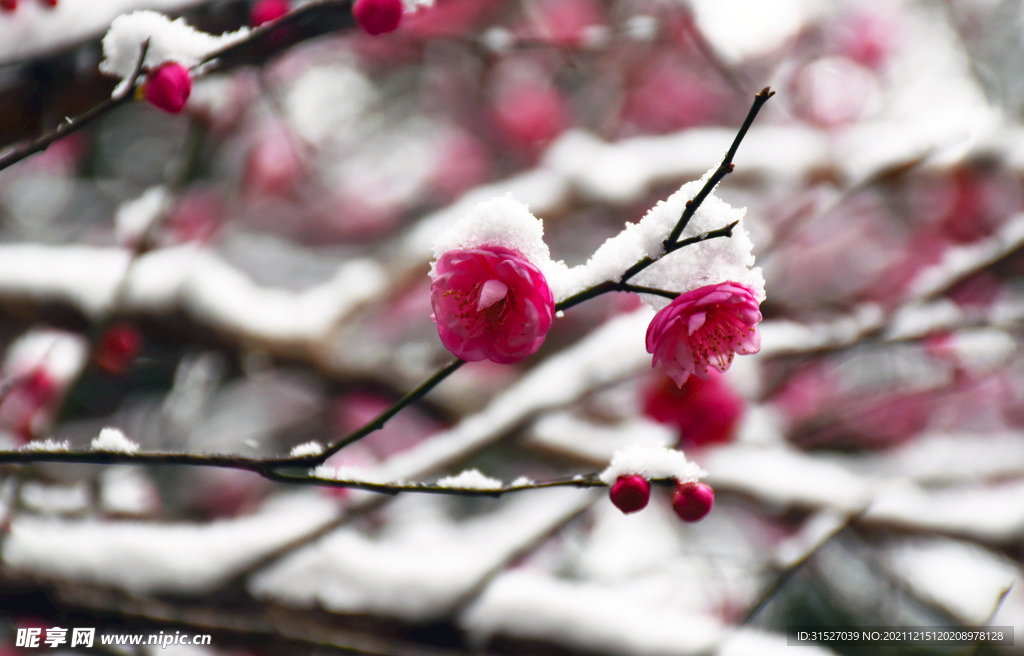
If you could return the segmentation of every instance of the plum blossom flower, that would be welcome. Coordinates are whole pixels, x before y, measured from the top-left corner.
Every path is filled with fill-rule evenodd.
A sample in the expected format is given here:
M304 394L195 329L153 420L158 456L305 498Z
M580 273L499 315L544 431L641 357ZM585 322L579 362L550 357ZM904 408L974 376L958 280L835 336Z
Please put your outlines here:
M691 376L680 386L667 376L659 375L657 379L643 391L644 414L658 422L674 426L679 429L679 447L698 447L709 444L730 443L744 410L744 402L730 387L723 375L712 369L707 379Z
M707 381L710 377L708 366L724 372L728 369L736 353L751 354L760 351L760 335L755 325L762 319L755 291L742 283L725 282L699 288L682 294L657 313L647 329L646 340L647 352L654 354L652 366L662 362L669 376L681 387L692 374Z
M489 360L503 364L515 363L536 352L540 347L552 323L555 309L553 295L544 276L538 268L517 251L501 246L482 245L475 248L445 252L438 260L431 288L432 318L437 323L439 335L444 346L456 356L467 361Z

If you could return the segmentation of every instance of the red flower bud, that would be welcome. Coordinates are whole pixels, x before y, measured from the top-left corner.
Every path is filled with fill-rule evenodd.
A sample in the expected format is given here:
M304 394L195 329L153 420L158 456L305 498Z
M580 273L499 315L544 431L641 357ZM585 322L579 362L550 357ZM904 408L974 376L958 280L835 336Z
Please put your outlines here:
M287 0L260 0L251 8L250 19L251 26L257 27L263 24L277 19L288 13L289 9L289 4Z
M674 492L672 504L675 512L684 522L695 522L701 520L710 512L714 502L714 493L712 488L704 483L678 483Z
M142 336L136 328L128 324L119 324L109 327L101 339L96 352L96 361L99 367L108 373L116 375L123 373L134 360L140 350L142 342Z
M18 0L0 0L0 7L3 11L12 12L16 10L18 6Z
M613 504L626 515L643 509L648 503L650 495L650 483L640 475L625 475L619 477L610 489L610 498Z
M353 7L353 13L360 27L370 35L377 35L393 31L398 27L403 13L403 5L401 0L355 0Z
M58 3L58 0L43 0L44 4L45 4L50 7L56 7Z
M191 79L188 69L177 63L171 62L161 65L156 71L150 72L145 87L145 97L150 103L159 108L170 113L179 113L185 105L191 91Z

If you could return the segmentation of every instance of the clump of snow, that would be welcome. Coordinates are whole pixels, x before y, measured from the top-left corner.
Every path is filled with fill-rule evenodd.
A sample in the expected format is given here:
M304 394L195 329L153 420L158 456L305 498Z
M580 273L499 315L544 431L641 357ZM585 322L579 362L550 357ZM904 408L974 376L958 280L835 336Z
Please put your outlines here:
M610 465L599 476L600 480L611 486L621 475L639 475L649 480L667 479L673 478L681 482L695 482L708 474L696 464L687 460L683 452L663 447L641 446L632 446L615 452Z
M510 487L527 487L532 486L536 484L534 480L529 478L525 476L521 476L511 481Z
M444 477L436 482L437 487L482 490L496 490L503 488L503 483L501 480L489 477L483 474L477 469L463 470L459 475Z
M315 478L339 481L345 481L359 483L384 484L395 483L369 473L363 472L360 468L353 466L348 466L334 467L327 465L320 465L312 470L311 475Z
M436 274L436 262L443 254L451 251L472 249L484 245L505 247L517 251L547 275L545 268L551 266L549 249L543 238L543 222L533 215L525 204L514 199L510 192L478 204L466 215L438 237L434 243L434 261L431 265L430 277Z
M249 28L243 27L237 31L216 36L196 30L180 18L173 21L158 12L141 10L116 17L102 41L104 57L99 66L101 72L122 79L113 92L120 95L129 83L141 52L142 45L148 38L149 44L143 66L153 70L165 62L175 62L190 69L201 63L211 54L243 39L249 34Z
M290 456L295 457L310 456L322 454L324 448L318 441L311 441L297 445L291 449Z
M91 449L102 451L128 453L134 453L139 449L139 445L126 437L122 431L116 428L108 427L102 429L97 437L92 440L91 445Z
M703 202L681 235L680 240L718 230L738 220L729 237L720 237L688 246L665 256L632 279L633 284L680 292L729 281L741 283L753 289L760 303L765 300L764 281L761 269L754 266L753 244L743 224L745 208L735 209L711 193ZM710 171L702 179L685 184L667 199L656 204L637 225L628 225L624 232L602 245L586 265L605 277L621 267L622 271L644 257L659 257L664 251L663 242L678 222L688 202L698 193L710 175ZM658 310L670 302L667 298L647 296L643 299Z
M434 243L435 262L445 252L487 245L503 246L520 252L543 272L556 300L560 301L606 281L619 280L628 269L645 258L661 259L630 280L634 284L683 293L703 286L730 281L745 284L754 290L759 302L765 299L764 279L760 268L754 268L753 244L742 223L746 209L735 209L712 194L707 197L692 218L680 240L721 229L734 222L738 222L729 238L722 237L687 246L664 257L664 241L678 222L687 202L697 194L710 176L710 171L700 180L687 183L665 201L661 201L637 224L628 223L620 234L607 240L584 265L569 268L561 261L551 261L549 249L543 240L543 223L532 214L527 207L507 194L476 205L468 214L442 234ZM657 310L665 306L670 300L662 297L644 297ZM435 275L435 264L431 265L431 276Z
M124 202L118 209L115 216L115 234L118 245L133 246L146 234L154 223L167 208L170 202L170 193L165 185L157 185L147 189L139 198Z
M70 449L70 443L66 440L58 442L48 438L41 440L35 440L27 443L20 448L24 451L51 452L66 451Z

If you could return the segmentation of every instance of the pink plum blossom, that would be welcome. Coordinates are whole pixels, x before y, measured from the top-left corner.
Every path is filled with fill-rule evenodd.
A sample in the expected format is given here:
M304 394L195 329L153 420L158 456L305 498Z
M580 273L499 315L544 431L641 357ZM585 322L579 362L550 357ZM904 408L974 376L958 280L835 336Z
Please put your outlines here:
M643 391L644 413L658 422L674 426L679 429L679 446L688 448L730 442L744 410L743 400L730 388L723 375L714 370L709 370L709 379L703 379L696 376L689 377L683 385L679 386L670 378L661 376Z
M699 288L682 294L657 313L648 328L646 336L647 352L654 354L653 365L663 362L668 375L681 387L692 374L707 381L710 377L708 366L724 372L728 369L736 353L751 354L760 351L760 336L756 325L762 318L755 292L748 286L733 281Z
M505 247L484 245L469 250L449 251L439 258L431 289L431 301L441 341L448 350L461 359L469 361L489 360L503 364L515 363L536 352L540 347L552 323L555 309L553 296L545 278L539 269L518 252Z

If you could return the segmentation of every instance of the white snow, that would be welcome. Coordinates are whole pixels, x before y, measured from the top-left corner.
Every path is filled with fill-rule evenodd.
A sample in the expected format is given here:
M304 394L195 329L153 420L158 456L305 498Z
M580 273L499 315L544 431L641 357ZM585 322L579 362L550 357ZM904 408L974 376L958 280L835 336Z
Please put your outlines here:
M115 232L116 240L119 245L131 248L137 244L167 209L171 199L170 194L166 186L158 185L149 188L138 198L124 203L119 207L115 215Z
M968 626L983 625L992 616L1003 593L1012 586L1021 584L1020 572L1011 560L997 553L974 544L947 539L933 538L914 541L903 541L888 548L885 561L892 575L904 581L919 594L945 608Z
M312 441L300 444L293 447L290 452L290 456L295 457L309 456L318 455L322 453L324 449L323 445L316 441Z
M959 536L965 536L997 543L1015 541L1024 531L1024 481L1016 481L986 486L966 485L928 490L908 481L890 485L879 491L874 502L864 514L863 521Z
M677 431L642 417L633 418L617 424L601 424L578 418L565 411L559 411L542 416L534 423L528 443L585 458L597 463L608 463L617 451L629 445L668 447L679 441Z
M42 513L51 514L65 514L83 512L89 508L89 490L85 483L81 482L73 485L50 485L32 481L28 481L21 487L21 501L26 508Z
M51 452L67 451L71 448L68 440L60 441L56 441L49 438L42 440L34 440L23 445L20 450L26 451Z
M333 279L299 292L260 286L215 253L189 244L152 251L136 259L129 270L131 255L128 250L79 246L49 246L30 244L0 244L0 293L12 297L29 297L41 302L67 302L98 319L111 310L127 271L128 277L122 300L124 310L161 313L181 309L212 327L266 341L298 342L323 340L336 323L360 303L377 296L386 284L385 274L380 265L369 259L350 259L339 266Z
M461 622L477 644L483 644L488 637L497 634L555 642L597 652L645 655L682 655L707 653L726 638L728 631L719 620L708 615L685 613L659 599L652 600L626 586L612 586L601 583L560 579L530 569L517 569L501 573L462 616Z
M467 215L444 232L434 243L435 262L431 266L431 275L436 275L436 259L448 251L469 249L482 245L502 246L518 251L543 272L557 302L606 281L618 280L632 266L645 258L660 258L664 252L663 243L680 219L686 202L694 197L712 172L708 172L704 178L687 184L665 201L660 202L638 223L627 223L622 233L606 241L584 265L569 268L561 261L552 261L543 237L543 223L530 212L527 206L507 194L476 205ZM684 292L707 285L730 281L742 283L754 289L759 301L764 301L764 280L760 268L754 268L753 244L741 223L745 210L736 210L711 194L695 213L681 239L722 228L735 221L741 222L733 230L731 238L718 238L686 247L663 258L630 281L636 284L672 291ZM670 302L662 297L645 297L657 310Z
M528 487L532 486L536 484L534 480L525 476L520 476L512 481L510 485L511 488L524 487Z
M132 10L144 8L175 12L200 4L200 0L102 0L61 0L55 8L34 2L20 3L17 12L5 13L0 21L0 64L30 59L43 53L55 51L102 35L116 16Z
M594 494L578 490L542 490L483 502L488 505L482 513L456 522L446 515L452 499L429 495L402 494L389 504L384 525L370 534L348 525L299 550L252 578L249 590L258 597L305 607L319 606L331 612L381 614L417 622L445 616L491 575L521 551L578 513L596 498Z
M695 482L707 475L697 464L687 460L682 451L661 447L639 446L630 446L615 453L610 464L600 475L600 480L611 486L620 476L639 475L649 480L668 479L673 478L681 482Z
M436 276L436 260L449 251L466 250L485 245L505 247L517 251L538 268L546 267L550 261L549 249L543 239L543 223L532 214L526 205L514 199L510 193L476 204L470 212L438 237L433 246L435 262L431 266L430 276Z
M139 449L139 445L126 437L122 431L116 428L108 427L102 429L97 437L92 440L91 444L91 448L95 450L102 451L126 453L134 453Z
M441 478L436 483L437 487L468 489L477 490L495 490L503 488L503 482L498 479L486 476L477 469L462 470L458 475Z
M862 510L873 497L875 483L866 477L859 475L840 463L841 459L803 453L784 445L761 448L735 445L711 450L700 462L709 472L707 482L715 488L731 489L754 495L768 503L782 507L797 506L817 508L828 507L854 512Z
M115 17L102 43L104 57L98 69L105 74L121 78L121 82L114 90L115 95L121 93L130 80L140 56L142 44L148 39L149 44L144 62L145 68L154 69L167 62L175 62L189 69L199 64L211 54L245 38L250 30L244 27L234 32L216 36L196 30L190 26L181 18L172 21L162 14L146 9Z
M109 521L92 518L76 521L20 516L14 519L2 552L4 562L14 570L46 577L85 580L138 593L163 592L199 593L213 589L236 571L261 555L313 530L337 516L337 503L315 492L304 492L272 500L254 515L204 524L166 524L132 521Z
M105 512L126 515L146 516L157 512L160 507L159 493L155 485L142 468L127 466L110 467L101 475L99 502Z
M39 328L31 330L20 336L8 347L3 364L3 374L9 376L21 376L28 375L41 368L61 389L78 377L88 358L88 341L79 334L59 330Z
M349 465L337 467L322 464L312 470L311 475L315 478L330 480L377 484L392 484L401 485L400 481L393 481L377 475L373 471L365 472L359 467Z

